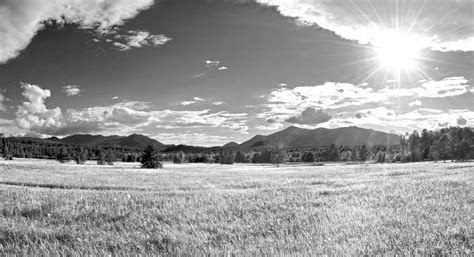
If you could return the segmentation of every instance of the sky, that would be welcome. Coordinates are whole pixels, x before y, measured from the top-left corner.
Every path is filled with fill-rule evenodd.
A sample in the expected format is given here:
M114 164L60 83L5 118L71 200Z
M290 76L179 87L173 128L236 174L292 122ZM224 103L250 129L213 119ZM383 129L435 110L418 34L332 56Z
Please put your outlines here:
M425 128L435 130L450 126L474 126L474 0L358 0L338 1L316 0L157 0L0 0L0 133L38 137L62 137L75 134L127 135L134 133L144 134L167 144L183 144L209 146L220 145L233 141L240 143L257 134L270 134L291 126L313 129L320 127L331 128L355 126L399 134Z

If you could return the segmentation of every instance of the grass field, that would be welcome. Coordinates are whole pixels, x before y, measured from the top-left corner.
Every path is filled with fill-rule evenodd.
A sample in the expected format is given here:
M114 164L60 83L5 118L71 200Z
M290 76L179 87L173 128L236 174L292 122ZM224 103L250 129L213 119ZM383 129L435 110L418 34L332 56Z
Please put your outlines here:
M337 254L472 254L474 234L473 196L474 163L433 163L305 166L220 165L212 164L166 164L162 170L140 170L137 164L117 163L113 166L98 166L91 162L83 166L36 160L15 160L10 162L0 161L0 254L75 254L167 254L178 255L227 254L250 255Z

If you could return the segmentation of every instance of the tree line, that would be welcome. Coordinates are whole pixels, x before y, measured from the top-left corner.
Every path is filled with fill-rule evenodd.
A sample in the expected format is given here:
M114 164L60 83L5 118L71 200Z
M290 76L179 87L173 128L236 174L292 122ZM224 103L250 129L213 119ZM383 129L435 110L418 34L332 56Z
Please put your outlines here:
M218 163L222 164L245 163L272 163L278 165L285 162L296 163L332 162L344 161L363 162L369 161L380 162L414 162L431 160L436 161L456 160L463 161L474 158L474 133L471 128L451 127L435 131L422 130L420 134L416 131L401 136L399 144L390 146L382 145L369 146L365 145L351 146L336 145L308 147L293 147L281 149L273 148L252 148L244 150L228 150L224 148L214 148L199 152L194 148L187 152L180 150L175 152L167 150L160 153L151 146L147 147L148 154L141 149L122 147L87 145L69 145L64 143L12 137L2 138L1 143L2 154L5 159L20 158L40 158L55 159L61 162L74 161L78 164L83 164L88 160L95 160L99 165L110 164L118 160L128 162L154 163L159 167L163 161L178 163Z

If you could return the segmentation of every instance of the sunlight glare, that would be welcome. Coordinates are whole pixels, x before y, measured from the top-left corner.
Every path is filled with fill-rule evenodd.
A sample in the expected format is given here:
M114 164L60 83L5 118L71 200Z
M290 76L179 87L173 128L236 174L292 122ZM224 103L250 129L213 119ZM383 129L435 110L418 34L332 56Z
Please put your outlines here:
M387 33L382 33L380 39L374 42L376 54L380 64L384 68L395 72L406 71L410 71L417 68L417 63L421 46L421 40L415 36L399 32L385 32Z

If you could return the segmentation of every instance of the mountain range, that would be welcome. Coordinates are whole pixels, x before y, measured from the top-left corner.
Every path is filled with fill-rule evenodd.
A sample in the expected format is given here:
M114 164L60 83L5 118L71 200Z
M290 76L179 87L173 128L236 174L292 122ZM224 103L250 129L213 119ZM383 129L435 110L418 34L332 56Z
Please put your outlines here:
M365 144L370 146L375 145L393 145L398 144L400 140L400 136L370 129L366 129L353 126L333 129L319 128L312 130L292 126L283 130L266 136L262 135L257 135L239 145L240 148L257 147L293 147L316 146L328 145L333 144L350 146L361 145Z
M257 135L247 141L240 144L233 142L228 143L220 147L214 147L210 148L181 145L166 145L156 140L143 135L135 134L127 136L108 136L84 134L78 134L65 137L61 139L54 137L43 139L52 142L61 142L69 144L84 145L116 146L136 148L143 148L150 144L161 150L167 149L168 151L191 150L196 151L204 149L227 149L231 150L252 148L257 147L295 147L320 146L333 144L350 146L359 145L391 145L398 144L400 140L400 136L371 129L366 129L353 126L333 129L319 128L312 130L292 126L278 132L268 135Z

